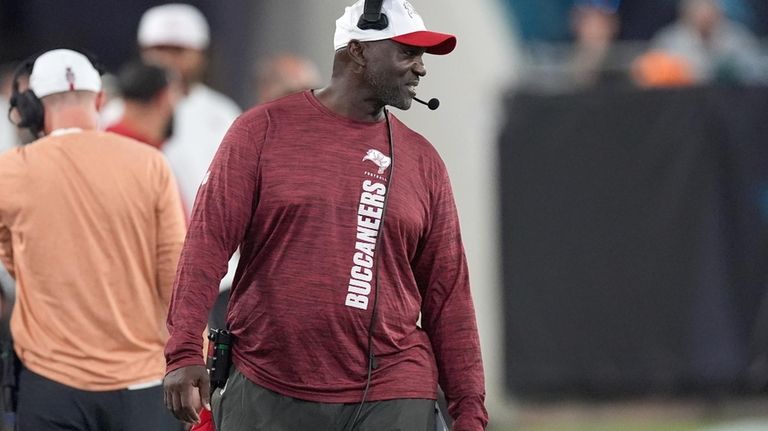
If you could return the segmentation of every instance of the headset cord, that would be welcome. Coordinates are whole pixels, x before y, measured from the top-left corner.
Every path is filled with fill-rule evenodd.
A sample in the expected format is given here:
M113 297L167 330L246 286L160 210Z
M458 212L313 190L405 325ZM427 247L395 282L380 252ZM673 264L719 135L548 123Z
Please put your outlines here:
M372 347L373 332L374 328L379 295L378 291L379 285L380 263L381 247L384 229L384 222L387 209L388 198L391 191L394 167L394 150L393 135L388 110L384 108L388 139L390 156L390 164L387 185L387 192L382 206L382 210L380 228L377 237L377 245L378 251L376 255L376 272L374 290L374 295L370 321L368 330L367 347L367 353L368 361L366 382L361 401L356 410L351 423L346 431L354 431L365 403L372 379L372 373L373 369L377 368L377 362Z

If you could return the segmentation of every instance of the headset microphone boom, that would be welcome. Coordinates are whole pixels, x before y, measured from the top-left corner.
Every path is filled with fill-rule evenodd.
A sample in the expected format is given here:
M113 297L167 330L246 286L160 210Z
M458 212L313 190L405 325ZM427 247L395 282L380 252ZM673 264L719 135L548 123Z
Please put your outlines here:
M420 103L427 106L430 110L435 110L439 107L440 103L440 101L436 98L432 98L427 102L426 102L415 97L413 99L419 103Z

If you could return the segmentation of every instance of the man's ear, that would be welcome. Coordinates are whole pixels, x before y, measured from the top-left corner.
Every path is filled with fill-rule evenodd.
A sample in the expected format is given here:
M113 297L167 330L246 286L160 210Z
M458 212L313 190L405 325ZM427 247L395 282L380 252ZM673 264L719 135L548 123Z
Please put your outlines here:
M102 108L103 108L107 101L106 96L104 91L99 91L96 96L95 101L95 105L97 112L101 112Z
M162 106L162 107L169 106L173 110L177 102L178 96L177 92L178 91L169 86L159 91L152 99L152 103L155 107Z
M169 92L167 87L163 89L162 89L155 94L150 100L150 103L155 106L163 104L165 101L169 99Z
M358 66L365 67L367 63L364 52L365 52L365 44L357 40L352 40L348 42L347 51L349 55L353 62L357 64Z

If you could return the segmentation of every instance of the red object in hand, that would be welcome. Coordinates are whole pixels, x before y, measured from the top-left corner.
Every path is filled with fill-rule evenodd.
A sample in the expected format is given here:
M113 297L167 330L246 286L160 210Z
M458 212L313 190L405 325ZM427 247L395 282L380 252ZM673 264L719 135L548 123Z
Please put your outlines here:
M190 431L216 431L215 426L213 420L211 411L207 410L208 409L203 408L199 414L200 422L192 427Z

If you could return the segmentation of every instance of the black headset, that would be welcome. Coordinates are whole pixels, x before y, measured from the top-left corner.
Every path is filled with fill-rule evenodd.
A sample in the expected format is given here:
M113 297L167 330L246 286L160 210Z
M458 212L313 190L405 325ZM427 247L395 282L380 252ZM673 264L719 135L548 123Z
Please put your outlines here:
M37 56L33 56L21 63L17 68L13 76L12 87L12 94L9 103L8 117L10 121L20 128L27 128L37 138L44 129L44 108L42 103L32 90L28 88L21 93L19 81L23 75L30 76ZM18 122L14 122L11 114L15 109L18 115Z
M8 119L19 128L27 128L35 137L39 137L44 128L44 107L41 101L30 88L20 91L20 80L22 76L30 76L32 72L35 62L42 52L25 59L17 68L13 76L12 87L12 94L9 102ZM79 50L72 50L84 55L101 76L104 74L104 68L97 62L92 54ZM15 109L18 115L18 122L13 121L12 113Z
M364 4L364 10L358 22L357 27L363 30L382 30L388 27L388 16L382 12L382 6L383 0L366 0ZM426 106L431 110L435 110L439 107L440 103L437 98L433 98L426 102L418 98L414 97L413 99L417 102Z
M364 4L364 11L359 20L357 26L363 30L382 30L388 27L388 18L382 11L382 6L383 0L366 0Z

